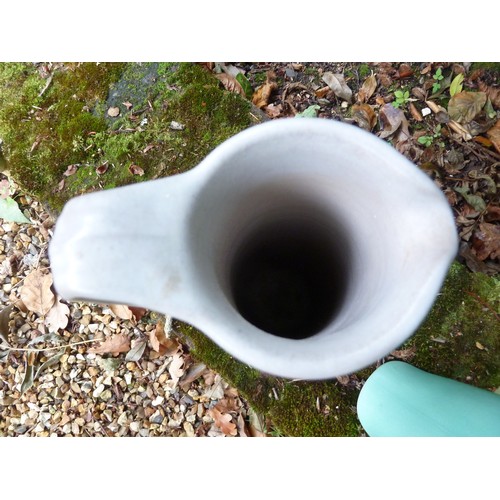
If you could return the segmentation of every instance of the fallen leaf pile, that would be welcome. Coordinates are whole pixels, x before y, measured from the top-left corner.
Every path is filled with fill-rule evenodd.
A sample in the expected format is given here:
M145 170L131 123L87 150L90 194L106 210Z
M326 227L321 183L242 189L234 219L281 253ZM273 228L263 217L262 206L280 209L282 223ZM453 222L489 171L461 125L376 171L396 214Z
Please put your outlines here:
M347 63L325 64L309 65L277 63L273 64L242 64L231 68L233 73L243 72L255 89L251 102L264 111L270 119L294 116L336 119L351 123L372 133L389 142L399 151L423 169L444 192L453 209L461 240L460 256L470 269L493 275L500 271L498 241L500 202L500 76L493 77L482 69L472 69L468 64L438 63L407 64L379 63L369 64L370 74L361 79L355 70L359 65ZM254 78L264 74L266 82L256 85ZM226 84L226 89L241 93L241 91ZM217 64L210 67L213 72L217 69Z

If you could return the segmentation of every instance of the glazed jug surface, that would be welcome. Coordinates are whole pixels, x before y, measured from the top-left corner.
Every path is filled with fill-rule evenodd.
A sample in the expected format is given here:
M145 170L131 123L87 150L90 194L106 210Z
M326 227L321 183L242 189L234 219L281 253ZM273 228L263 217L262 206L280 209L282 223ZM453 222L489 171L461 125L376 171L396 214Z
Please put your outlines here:
M458 241L452 214L446 199L430 178L383 140L352 125L324 119L279 119L249 128L220 145L191 171L167 178L80 196L69 201L58 219L49 252L56 290L65 299L142 306L193 324L233 356L264 372L289 378L324 379L354 372L382 358L412 335L431 308L457 250Z

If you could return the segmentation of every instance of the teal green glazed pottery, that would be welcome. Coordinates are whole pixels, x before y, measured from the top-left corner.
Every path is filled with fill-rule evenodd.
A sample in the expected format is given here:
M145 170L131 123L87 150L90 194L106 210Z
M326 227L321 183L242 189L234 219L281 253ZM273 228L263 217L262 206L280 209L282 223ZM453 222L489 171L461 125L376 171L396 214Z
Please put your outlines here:
M492 392L450 379L429 373L399 361L390 361L377 368L367 380L360 393L357 404L358 418L368 435L374 437L411 437L415 436L428 437L453 437L468 436L473 437L490 436L500 436L500 396Z

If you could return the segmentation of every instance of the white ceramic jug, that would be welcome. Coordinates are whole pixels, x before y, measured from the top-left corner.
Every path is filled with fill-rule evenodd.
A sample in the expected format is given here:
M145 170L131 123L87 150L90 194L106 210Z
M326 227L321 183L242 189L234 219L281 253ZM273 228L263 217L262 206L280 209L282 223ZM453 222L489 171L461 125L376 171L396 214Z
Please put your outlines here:
M458 241L451 210L444 195L425 174L383 140L352 125L325 119L279 119L249 128L220 145L193 170L176 176L76 197L66 204L57 222L49 253L56 291L65 299L142 306L193 324L234 357L266 373L290 378L323 379L351 373L380 359L412 335L431 308L457 250Z

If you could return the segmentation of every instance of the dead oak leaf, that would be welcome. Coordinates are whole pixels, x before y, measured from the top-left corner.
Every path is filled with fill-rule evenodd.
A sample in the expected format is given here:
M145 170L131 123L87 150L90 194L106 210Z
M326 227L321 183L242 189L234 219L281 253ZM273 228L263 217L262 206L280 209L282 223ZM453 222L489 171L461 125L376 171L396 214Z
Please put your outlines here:
M51 308L46 316L45 320L45 324L49 327L49 331L57 332L60 329L64 329L68 324L70 311L69 307L58 299Z
M52 307L55 301L55 297L51 289L52 283L53 281L50 273L45 273L40 270L33 270L26 278L20 292L21 299L27 309L41 315L47 314Z
M266 77L266 81L264 84L257 88L252 97L252 101L254 105L261 109L268 105L270 98L272 94L277 88L276 80L276 76L274 72L268 70Z
M214 407L207 412L214 420L214 424L227 436L237 436L237 426L232 421L232 415L225 413L221 413L218 409Z
M157 322L155 329L150 332L149 338L152 348L161 355L165 355L170 356L174 355L178 352L180 348L180 344L175 340L167 337L165 333L164 324L161 322Z
M223 399L219 400L219 402L213 407L224 413L237 412L240 408L237 398L233 397L224 397Z
M179 354L175 354L168 368L169 373L172 378L172 379L177 380L181 378L184 373L183 364L184 366L184 361L183 357Z
M95 347L89 349L88 352L98 354L112 354L114 357L121 353L130 351L130 339L124 334L116 334L102 342L99 346Z

